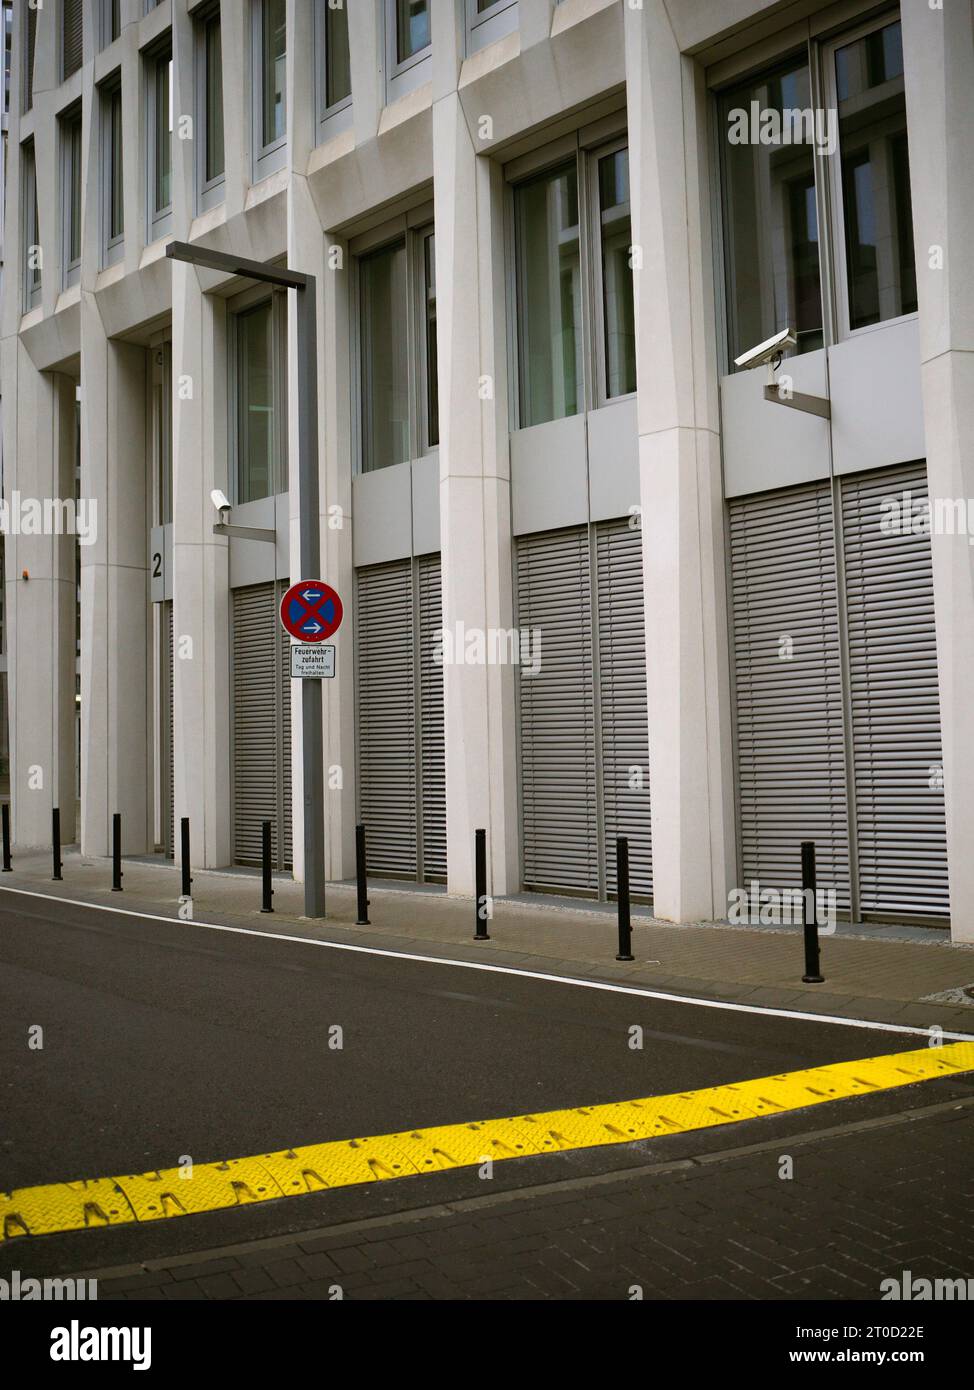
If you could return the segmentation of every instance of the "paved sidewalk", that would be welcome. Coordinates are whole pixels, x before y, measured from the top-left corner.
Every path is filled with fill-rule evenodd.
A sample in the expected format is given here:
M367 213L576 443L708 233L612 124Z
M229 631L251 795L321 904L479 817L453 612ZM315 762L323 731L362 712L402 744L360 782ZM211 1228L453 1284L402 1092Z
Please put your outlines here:
M489 942L473 943L473 901L435 890L370 882L370 927L355 927L355 885L329 884L326 922L314 923L302 917L303 887L288 878L275 879L274 915L260 914L260 876L244 871L193 871L192 915L196 920L235 924L258 930L506 966L618 982L765 1007L788 1008L974 1034L974 1007L957 1003L974 980L974 946L952 945L945 930L914 928L840 927L835 936L822 936L823 985L803 985L801 929L744 928L707 924L674 927L635 910L632 964L617 964L615 909L595 904L538 898L495 899ZM169 861L125 860L123 894L111 893L111 862L66 850L63 882L52 882L49 853L16 854L13 872L0 878L0 888L39 892L100 906L178 917L180 873Z
M969 1279L974 1271L974 1228L968 1218L974 1186L969 1157L974 1127L974 1098L933 1102L933 1089L914 1090L913 1109L882 1117L654 1164L634 1152L632 1170L561 1181L338 1225L330 1228L107 1270L87 1270L75 1277L98 1277L98 1300L345 1299L349 1300L510 1299L696 1300L879 1299L884 1278ZM793 1160L790 1178L782 1167L785 1154Z

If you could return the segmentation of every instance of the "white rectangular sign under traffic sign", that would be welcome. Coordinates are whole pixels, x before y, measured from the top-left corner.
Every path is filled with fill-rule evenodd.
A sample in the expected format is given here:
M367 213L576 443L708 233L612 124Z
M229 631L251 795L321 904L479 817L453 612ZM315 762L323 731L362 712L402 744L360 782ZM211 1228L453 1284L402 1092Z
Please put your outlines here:
M336 672L335 645L292 644L290 650L290 676L296 679L326 679L334 677Z

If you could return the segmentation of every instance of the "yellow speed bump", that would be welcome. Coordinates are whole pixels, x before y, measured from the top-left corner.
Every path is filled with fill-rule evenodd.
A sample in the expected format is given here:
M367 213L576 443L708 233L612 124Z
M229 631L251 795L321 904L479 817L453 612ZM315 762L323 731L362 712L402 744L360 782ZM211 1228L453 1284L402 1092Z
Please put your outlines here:
M325 1190L555 1152L624 1143L714 1127L974 1070L974 1042L961 1043L843 1063L688 1092L318 1144L268 1154L194 1165L191 1171L174 1168L127 1176L55 1183L0 1193L0 1240L171 1218Z

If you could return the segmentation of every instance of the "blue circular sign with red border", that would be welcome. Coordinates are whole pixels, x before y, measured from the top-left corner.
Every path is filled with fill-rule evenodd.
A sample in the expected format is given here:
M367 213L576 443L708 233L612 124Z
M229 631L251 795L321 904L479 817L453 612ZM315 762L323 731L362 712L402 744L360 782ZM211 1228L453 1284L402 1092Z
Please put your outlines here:
M289 634L300 642L315 643L325 641L337 631L343 619L343 605L337 592L329 585L321 581L303 581L288 588L281 601L280 618L283 626Z

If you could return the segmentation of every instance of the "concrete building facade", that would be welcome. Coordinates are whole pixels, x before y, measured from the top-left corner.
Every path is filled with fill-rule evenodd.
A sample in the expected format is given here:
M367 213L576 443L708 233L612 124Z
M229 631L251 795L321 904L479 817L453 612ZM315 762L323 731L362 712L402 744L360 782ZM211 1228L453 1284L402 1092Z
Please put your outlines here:
M166 258L171 238L306 271L317 279L321 573L345 599L335 678L323 683L326 875L352 874L356 820L368 825L371 872L473 893L475 828L487 829L489 893L614 894L616 835L629 836L634 889L666 921L724 920L745 891L750 914L799 882L799 843L811 839L837 916L937 924L974 941L974 776L965 757L973 644L974 266L964 244L974 193L974 19L968 0L834 0L162 0L20 0L14 10L1 355L5 500L21 508L5 546L14 843L49 844L52 807L85 855L109 852L112 813L122 812L125 853L179 853L173 825L189 817L195 865L255 864L261 819L272 819L277 866L303 876L302 707L275 608L298 569L297 342L287 293ZM75 450L81 452L76 534L26 523L25 499L75 498ZM785 328L793 334L769 393L766 366L734 361ZM215 533L217 488L254 539ZM76 567L80 561L80 686L76 689ZM80 699L80 798L74 735Z

